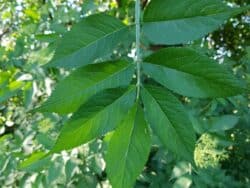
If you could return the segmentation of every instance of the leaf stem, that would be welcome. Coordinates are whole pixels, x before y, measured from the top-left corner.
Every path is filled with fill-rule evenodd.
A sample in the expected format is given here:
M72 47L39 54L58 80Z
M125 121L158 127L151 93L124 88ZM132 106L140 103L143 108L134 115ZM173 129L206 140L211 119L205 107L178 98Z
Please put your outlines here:
M140 19L141 9L140 4L140 0L136 0L135 7L135 16L136 32L136 49L135 62L137 66L136 71L137 69L136 77L137 75L137 99L139 99L140 95L141 79L141 62L140 45L140 31L141 33Z

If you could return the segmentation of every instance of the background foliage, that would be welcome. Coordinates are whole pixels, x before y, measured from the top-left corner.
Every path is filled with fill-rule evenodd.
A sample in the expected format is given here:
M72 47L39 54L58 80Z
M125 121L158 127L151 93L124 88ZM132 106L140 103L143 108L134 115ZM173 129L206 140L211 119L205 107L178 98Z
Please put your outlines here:
M43 102L50 95L55 83L63 79L69 73L63 69L41 67L52 59L56 40L76 23L85 16L100 11L108 11L110 15L118 17L125 23L133 23L134 7L134 1L50 0L30 0L16 1L0 0L0 38L1 42L0 53L0 174L0 187L108 187L109 183L107 179L103 157L107 147L106 140L98 140L72 150L73 151L54 155L51 159L45 159L23 171L18 163L29 156L33 159L40 157L46 150L50 149L58 132L68 117L54 114L47 114L29 113L29 111ZM157 139L153 138L155 146L151 148L150 157L143 172L137 181L136 187L250 187L250 111L249 94L223 99L212 99L202 100L186 98L181 99L186 108L193 117L192 122L196 132L197 138L195 153L195 160L197 168L193 169L188 162L177 160L172 153L165 151ZM250 26L250 18L248 12L231 19L222 27L204 38L193 43L193 47L202 45L203 49L207 54L225 64L239 77L244 77L250 81ZM126 44L118 47L112 55L114 59L128 53ZM243 7L250 4L249 0L231 1L227 3ZM151 48L156 50L162 47L152 45ZM21 165L28 165L29 161Z

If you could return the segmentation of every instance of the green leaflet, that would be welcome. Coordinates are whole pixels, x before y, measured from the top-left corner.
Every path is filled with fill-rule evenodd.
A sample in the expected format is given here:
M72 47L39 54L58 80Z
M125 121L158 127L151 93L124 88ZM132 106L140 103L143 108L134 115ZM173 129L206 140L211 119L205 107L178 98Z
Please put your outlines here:
M24 160L19 163L18 168L19 169L27 171L34 172L40 171L49 166L49 164L51 161L51 160L47 153L40 151L33 153L28 157Z
M4 102L18 93L25 84L24 82L18 81L14 81L10 83L5 87L1 87L0 85L0 103Z
M71 149L82 144L84 144L91 140L99 137L104 135L108 132L113 130L120 122L127 113L134 103L136 94L135 86L131 86L128 90L120 88L106 90L94 96L86 103L81 106L78 110L64 126L61 131L56 143L51 152L59 152L63 150Z
M225 20L246 10L250 7L240 8L230 8L224 3L220 0L165 0L152 0L145 11L143 20L144 22L143 29L144 33L149 40L154 43L161 44L175 44L186 43L198 39L202 37L208 33L216 29L223 24Z
M193 154L195 143L195 137L192 125L187 114L186 113L184 108L180 102L168 91L166 89L154 86L148 86L147 89L143 88L142 93L142 98L145 109L146 117L153 131L159 138L163 144L168 149L177 155L189 161L193 161Z
M85 65L92 63L94 60L99 58L112 52L115 47L125 39L129 34L129 27L125 25L118 19L114 17L100 13L102 14L98 14L92 15L84 19L73 27L71 31L67 32L59 42L54 56L51 62L47 66L53 66L69 68L79 67Z
M143 63L143 68L146 74L150 76L158 82L166 87L171 90L175 92L185 96L202 98L213 97L223 97L232 96L240 94L244 91L244 85L229 72L224 69L222 65L217 64L217 62L204 55L193 49L189 48L167 48L159 51L146 58L144 61L148 63Z
M0 88L1 90L4 86L5 88L7 84L8 86L8 83L11 78L11 77L10 73L6 72L0 71Z
M151 141L150 134L146 123L144 119L142 109L136 104L130 111L125 119L112 136L110 140L106 157L107 167L107 172L108 176L113 188L132 188L134 183L141 172L147 160L150 151Z
M56 112L60 114L65 114L69 113L74 112L90 97L95 94L105 89L118 87L120 86L129 85L133 75L134 71L134 65L121 60L116 62L108 62L89 65L78 69L72 73L65 79L60 82L56 87L52 94L46 102L40 107L35 111L48 112Z

